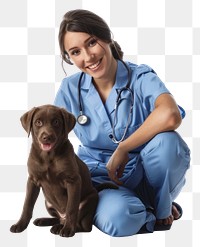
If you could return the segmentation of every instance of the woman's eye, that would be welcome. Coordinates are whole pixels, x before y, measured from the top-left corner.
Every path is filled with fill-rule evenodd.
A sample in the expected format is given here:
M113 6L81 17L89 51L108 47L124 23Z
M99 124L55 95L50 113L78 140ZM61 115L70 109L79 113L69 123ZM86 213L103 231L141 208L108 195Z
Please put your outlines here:
M36 120L35 125L39 127L41 127L43 124L41 120Z
M81 50L73 50L71 53L71 55L75 56L79 55L80 51Z
M91 39L89 42L89 46L91 47L96 45L97 41L96 39Z

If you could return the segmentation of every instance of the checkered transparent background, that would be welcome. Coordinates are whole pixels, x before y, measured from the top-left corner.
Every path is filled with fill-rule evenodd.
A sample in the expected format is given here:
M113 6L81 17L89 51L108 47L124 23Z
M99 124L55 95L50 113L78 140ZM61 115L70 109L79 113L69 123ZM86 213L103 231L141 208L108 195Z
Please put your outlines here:
M0 241L4 246L39 247L45 246L52 247L73 246L88 247L93 246L116 247L120 246L135 247L153 246L158 247L170 247L176 244L184 246L200 247L200 185L199 181L200 173L200 129L199 125L200 119L200 8L200 0L70 0L1 0L0 5L0 141L1 156L0 163ZM174 222L171 231L139 235L122 238L112 238L102 233L94 227L91 233L80 233L69 239L64 239L50 234L49 228L38 228L31 223L26 231L20 234L13 234L9 232L10 226L19 218L24 200L27 174L26 163L31 141L21 126L19 119L22 114L34 106L53 102L54 98L64 74L61 68L61 63L57 38L59 24L65 12L76 7L91 10L103 17L111 27L114 39L118 41L125 53L125 59L138 63L146 63L153 68L171 91L178 103L185 108L187 115L181 126L178 130L190 147L192 152L191 168L187 174L187 183L177 200L183 206L184 214L180 221ZM36 204L33 218L47 215L42 194L41 194ZM65 65L68 75L76 72L76 67ZM70 138L76 150L78 142L72 132Z

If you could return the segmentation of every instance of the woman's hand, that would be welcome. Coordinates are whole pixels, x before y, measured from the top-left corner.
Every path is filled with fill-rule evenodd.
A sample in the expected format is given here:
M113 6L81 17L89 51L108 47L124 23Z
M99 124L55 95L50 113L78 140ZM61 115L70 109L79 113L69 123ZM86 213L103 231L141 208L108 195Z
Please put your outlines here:
M129 160L128 152L126 152L122 150L119 148L117 148L109 160L106 166L107 170L108 170L108 174L111 180L112 180L119 185L122 185L122 182L118 179L122 177L125 167Z

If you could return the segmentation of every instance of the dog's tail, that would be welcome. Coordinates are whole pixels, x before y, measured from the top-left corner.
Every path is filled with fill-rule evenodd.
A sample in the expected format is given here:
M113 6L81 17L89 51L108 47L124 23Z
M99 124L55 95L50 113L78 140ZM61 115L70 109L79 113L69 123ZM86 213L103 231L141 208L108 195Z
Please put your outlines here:
M114 184L109 182L105 182L105 183L100 184L96 186L95 185L95 189L98 191L96 192L99 192L106 189L118 189L119 187L118 186Z

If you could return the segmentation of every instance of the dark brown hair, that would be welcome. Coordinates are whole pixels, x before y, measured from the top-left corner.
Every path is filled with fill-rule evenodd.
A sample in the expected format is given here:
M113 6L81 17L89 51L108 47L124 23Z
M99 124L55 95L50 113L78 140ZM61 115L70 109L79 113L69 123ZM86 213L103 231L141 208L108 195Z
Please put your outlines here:
M110 47L114 58L116 59L120 59L120 61L123 57L123 52L121 48L117 42L112 40L111 33L109 26L107 24L102 18L90 11L81 9L75 9L77 10L72 10L68 12L64 15L63 19L60 25L59 34L59 44L61 53L62 61L64 61L69 64L72 64L69 58L69 56L64 47L64 35L65 35L67 31L74 32L82 32L90 34L92 36L94 36L101 40L110 44Z

